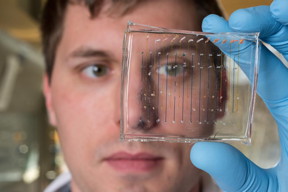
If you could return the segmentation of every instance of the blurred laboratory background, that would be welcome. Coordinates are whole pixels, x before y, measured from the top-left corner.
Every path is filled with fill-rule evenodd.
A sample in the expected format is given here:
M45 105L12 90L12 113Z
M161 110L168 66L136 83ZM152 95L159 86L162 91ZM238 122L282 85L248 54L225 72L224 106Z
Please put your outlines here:
M0 0L0 192L37 192L41 191L63 171L67 168L61 154L56 130L48 124L41 85L44 71L44 64L41 52L41 48L39 28L39 24L41 13L45 0ZM236 143L231 143L235 145L256 163L260 166L267 168L275 165L279 158L279 144L276 127L275 123L262 101L257 97L256 111L255 114L252 141L252 145L247 145ZM272 0L221 0L224 9L227 17L236 9L264 4L269 5Z

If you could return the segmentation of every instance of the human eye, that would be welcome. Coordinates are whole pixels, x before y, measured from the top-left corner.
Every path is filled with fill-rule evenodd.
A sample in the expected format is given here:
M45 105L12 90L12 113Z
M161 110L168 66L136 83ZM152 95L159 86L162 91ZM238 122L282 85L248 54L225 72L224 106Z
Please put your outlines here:
M108 74L109 70L110 69L106 66L102 64L92 64L94 65L89 65L84 67L82 70L83 75L84 75L89 78L100 78Z
M173 77L182 76L186 71L186 65L180 64L166 64L168 65L164 65L158 68L157 72L161 75L169 76Z

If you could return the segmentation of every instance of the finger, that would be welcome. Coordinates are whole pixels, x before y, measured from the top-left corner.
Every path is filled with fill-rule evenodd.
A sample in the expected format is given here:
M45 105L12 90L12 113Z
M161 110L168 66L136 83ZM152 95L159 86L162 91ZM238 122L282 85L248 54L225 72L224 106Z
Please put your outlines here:
M260 6L256 7L253 7L245 9L241 9L234 12L231 16L229 20L229 24L230 28L234 31L241 32L260 32L260 38L267 43L271 45L276 49L288 60L288 26L285 26L275 20L271 14L269 6Z
M216 33L228 32L232 32L232 30L229 26L227 21L224 18L214 14L211 14L204 18L202 24L202 28L203 32Z
M286 0L274 0L270 6L270 10L272 14L273 18L284 25L288 25L288 1Z
M234 30L232 31L241 32L260 32L261 36L259 37L264 38L273 35L279 31L281 29L282 25L275 20L271 15L269 6L259 6L255 7L251 7L243 9L236 10L236 11L232 13L229 19L229 26Z
M257 92L262 99L267 103L269 101L279 101L283 99L288 98L288 89L287 85L288 79L288 70L278 58L269 51L266 47L262 46L260 54L260 62L258 80Z
M257 90L259 95L266 101L272 101L282 99L288 97L288 89L287 85L288 79L288 71L279 59L273 54L265 47L261 46L259 77ZM202 25L203 31L208 32L216 33L223 32L230 32L234 30L241 32L251 32L259 30L264 30L270 27L262 27L266 25L262 18L270 15L268 6L261 6L259 7L239 10L233 13L228 23L225 19L216 15L210 15L206 17L203 21ZM252 61L255 56L255 44L248 41L245 41L241 46L237 46L237 44L232 45L222 44L220 41L214 44L220 48L224 53L232 58L237 58L237 62L250 80L252 81L254 71L251 68ZM273 27L273 21L276 25L280 24L274 20L271 16L268 16L267 22L269 21ZM288 42L282 46L283 51L285 46L288 47ZM254 8L256 13L252 13ZM273 30L272 30L268 34L272 34ZM244 29L240 30L242 26ZM259 19L259 24L258 22L257 18ZM283 42L280 42L279 45ZM261 12L265 12L264 14ZM267 31L266 35L268 35Z
M277 167L277 172L281 189L280 191L287 191L288 187L285 180L288 176L288 169L287 165L288 161L288 127L287 129L288 121L288 89L287 85L288 79L288 71L281 62L264 47L262 47L260 58L261 63L259 71L258 92L265 102L277 122L280 140L281 152L281 160ZM287 6L282 0L276 0L274 6L268 9L268 7L264 6L240 10L233 13L229 21L229 25L233 30L241 32L250 32L259 31L262 39L278 50L288 61L288 26L283 24L283 23L287 24L288 15ZM276 4L278 11L278 18L275 17L276 13ZM282 181L280 181L282 177Z
M236 57L237 54L238 61L236 61L242 64L241 68L244 70L244 71L250 80L252 80L253 73L254 72L250 70L251 68L251 64L247 63L247 58L251 58L253 53L247 49L252 49L254 48L250 45L254 42L245 41L244 43L234 42L235 38L236 39L246 38L244 37L238 37L240 36L235 37L235 35L230 34L208 35L210 34L206 35L209 39L227 55L231 57L232 59ZM229 26L228 22L222 17L213 14L206 17L205 17L202 23L202 29L204 32L213 33L221 33L232 32L232 30ZM235 43L230 43L231 41ZM214 40L217 39L217 41ZM241 55L241 57L238 56Z
M276 178L272 174L268 174L265 170L261 169L244 156L241 152L236 149L228 144L222 143L201 142L194 145L191 151L191 160L194 165L199 168L211 175L216 182L222 190L227 191L233 191L237 192L248 191L277 191L277 183Z
M274 102L266 101L267 106L272 113L273 116L276 121L277 122L280 141L281 151L281 160L278 166L280 167L280 170L282 170L284 174L285 173L287 177L285 178L288 178L288 125L287 127L288 123L288 96L287 98L280 101Z

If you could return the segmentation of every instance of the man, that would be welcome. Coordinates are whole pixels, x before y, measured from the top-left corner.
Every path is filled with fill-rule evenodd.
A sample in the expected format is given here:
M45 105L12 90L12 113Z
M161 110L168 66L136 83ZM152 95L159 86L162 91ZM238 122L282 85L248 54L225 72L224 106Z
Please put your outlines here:
M48 0L44 14L42 25L44 48L47 67L47 72L44 79L44 91L49 117L51 124L57 127L65 160L72 175L71 182L65 183L54 191L93 192L179 192L195 192L215 190L212 185L208 184L203 172L193 166L189 159L191 146L184 144L158 143L128 143L119 141L120 111L120 86L122 45L123 35L128 20L149 25L177 29L200 31L202 18L211 13L221 14L214 0L206 1L171 0L137 1L110 1L76 0L68 2L67 0ZM284 140L287 139L287 111L279 114L279 106L274 114L278 119L283 145L283 161L281 161L281 169L275 169L272 174L258 168L245 158L237 151L228 145L219 143L198 143L193 147L191 158L194 164L209 173L224 190L239 191L274 191L287 189L281 180L287 178L287 145ZM259 93L265 100L273 102L270 106L272 113L274 101L286 101L288 97L288 91L283 83L287 78L287 71L276 57L264 51L262 57L266 57L266 63L274 73L271 78L280 78L281 82L273 93L269 90L272 80L264 75L259 77L260 82ZM262 29L257 23L261 18L252 18L248 23L249 27L245 26L245 22L241 22L239 27L230 18L230 27L224 19L212 15L205 19L203 27L206 31L219 32L237 30L258 31L265 32L274 21L269 11L265 9L265 14L269 15L269 22ZM273 43L283 55L287 57L287 26L281 23L288 23L281 11L279 18L284 20L277 24L278 28L266 33L264 37ZM255 182L251 184L252 179L247 170L248 164ZM262 14L255 10L244 15ZM281 40L274 37L281 31ZM281 109L288 104L281 102ZM278 66L275 71L271 64ZM278 4L284 2L284 0L277 0ZM277 5L275 9L284 7ZM285 44L279 42L286 40ZM251 21L257 24L251 25Z

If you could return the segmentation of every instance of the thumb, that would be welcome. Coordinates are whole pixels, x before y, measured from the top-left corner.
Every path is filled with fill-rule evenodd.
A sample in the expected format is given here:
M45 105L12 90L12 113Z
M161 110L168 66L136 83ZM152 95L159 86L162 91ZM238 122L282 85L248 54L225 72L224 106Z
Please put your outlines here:
M246 191L256 192L257 191L276 191L277 187L276 177L268 174L268 171L262 169L256 165L248 159L239 151L233 147L227 144L223 143L201 142L194 145L191 151L191 160L194 165L199 168L211 175L221 189L225 191L241 192Z

